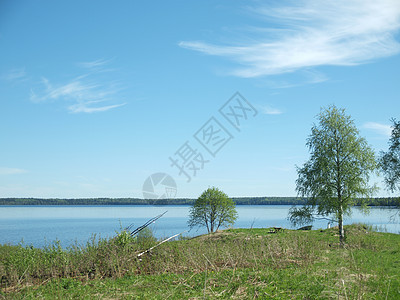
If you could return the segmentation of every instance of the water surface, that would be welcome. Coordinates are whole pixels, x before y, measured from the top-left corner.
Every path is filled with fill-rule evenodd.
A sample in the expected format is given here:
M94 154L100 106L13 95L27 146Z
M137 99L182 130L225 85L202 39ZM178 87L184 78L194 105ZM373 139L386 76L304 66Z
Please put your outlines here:
M0 244L10 243L14 245L23 241L25 245L32 245L36 247L42 247L55 240L59 240L62 246L66 247L75 243L84 244L94 236L107 238L115 235L117 231L133 223L136 228L152 218L168 210L168 212L151 227L157 238L167 237L185 231L184 236L193 236L206 233L206 228L189 230L187 224L190 206L0 206ZM279 227L292 228L291 224L286 220L290 206L283 205L245 206L237 206L239 217L234 226L236 228L263 228L275 226ZM345 224L361 222L376 226L389 232L400 233L400 224L390 222L390 216L394 214L393 210L377 208L371 208L370 214L365 216L357 209L353 209L352 217L345 220ZM314 223L314 228L327 228L327 221L318 221Z

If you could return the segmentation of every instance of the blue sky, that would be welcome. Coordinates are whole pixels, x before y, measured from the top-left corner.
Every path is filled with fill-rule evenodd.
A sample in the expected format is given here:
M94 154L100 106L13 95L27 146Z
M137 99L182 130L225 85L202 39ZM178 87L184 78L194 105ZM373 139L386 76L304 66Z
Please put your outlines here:
M396 0L296 1L5 1L0 2L0 155L0 197L142 197L142 185L149 175L160 172L169 174L177 184L177 197L196 197L209 186L217 186L231 196L295 196L296 165L301 166L308 158L306 139L321 107L333 104L344 108L353 118L360 132L377 152L386 149L390 131L390 118L400 118L400 55L400 2ZM213 117L231 136L213 157L194 136ZM240 132L218 111L236 92L240 92L255 110L240 118ZM201 157L204 164L195 172L185 165L191 181L175 166L171 166L171 159L177 159L183 145L189 145L198 166ZM377 196L391 195L382 189ZM382 178L373 178L380 186Z

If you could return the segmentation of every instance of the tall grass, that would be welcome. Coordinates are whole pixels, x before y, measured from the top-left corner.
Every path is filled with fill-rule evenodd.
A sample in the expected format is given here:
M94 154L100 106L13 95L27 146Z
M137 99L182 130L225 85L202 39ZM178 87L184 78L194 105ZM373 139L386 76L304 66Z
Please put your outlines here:
M79 278L84 280L109 277L118 278L128 274L150 274L200 272L207 270L216 271L233 268L254 268L262 266L277 267L283 267L289 264L296 264L303 265L313 260L316 251L306 236L294 235L290 238L279 238L269 235L265 232L261 235L248 234L241 232L234 234L232 230L187 240L173 241L153 250L150 254L137 258L138 253L151 247L157 242L149 228L143 231L134 238L122 231L113 239L98 239L94 238L85 245L73 245L63 250L58 240L42 249L22 245L14 246L6 245L0 246L0 267L1 287L7 287L28 284L36 284L52 278Z
M157 241L148 230L146 237L140 234L135 238L133 238L123 230L114 238L108 239L97 238L94 236L84 245L75 244L65 249L62 248L59 241L55 241L43 248L35 248L31 246L26 246L22 244L16 246L6 245L0 246L0 275L2 288L25 284L36 284L52 278L75 278L88 279L110 277L120 277L129 272L135 272L135 253L146 247L153 245Z

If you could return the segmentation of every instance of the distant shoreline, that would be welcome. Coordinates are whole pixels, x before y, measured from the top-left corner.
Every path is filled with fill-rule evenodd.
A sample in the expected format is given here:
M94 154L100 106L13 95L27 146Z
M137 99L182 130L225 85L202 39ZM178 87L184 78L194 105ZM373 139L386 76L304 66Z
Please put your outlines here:
M70 199L52 198L45 199L43 198L0 198L0 206L32 205L45 206L86 205L192 205L196 199L187 198L165 199L150 199L128 198L74 198ZM306 203L306 199L297 197L232 197L233 201L238 205L302 205ZM392 197L387 197L385 198L372 198L368 205L373 206L386 206L390 207L398 205L400 199Z

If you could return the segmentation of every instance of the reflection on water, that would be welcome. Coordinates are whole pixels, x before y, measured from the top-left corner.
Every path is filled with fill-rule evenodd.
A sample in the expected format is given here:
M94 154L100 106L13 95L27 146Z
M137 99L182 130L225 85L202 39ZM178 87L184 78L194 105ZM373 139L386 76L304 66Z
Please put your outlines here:
M103 238L114 236L116 231L133 223L135 227L141 225L151 218L163 212L168 211L164 216L151 226L155 235L159 238L166 237L187 230L183 235L192 236L207 233L204 228L189 230L187 223L190 206L0 206L0 244L8 243L17 244L23 240L26 245L41 247L48 243L58 239L64 247L75 243L84 244L95 234ZM279 227L292 228L286 217L290 206L270 205L272 206L237 206L239 217L234 227L248 228L253 227L258 227L262 228L275 226ZM362 222L376 226L382 230L395 233L400 233L400 224L390 222L390 217L396 212L388 209L372 208L370 214L365 216L357 209L353 209L351 219L344 220L346 224ZM327 228L327 221L318 221L314 223L314 228Z

